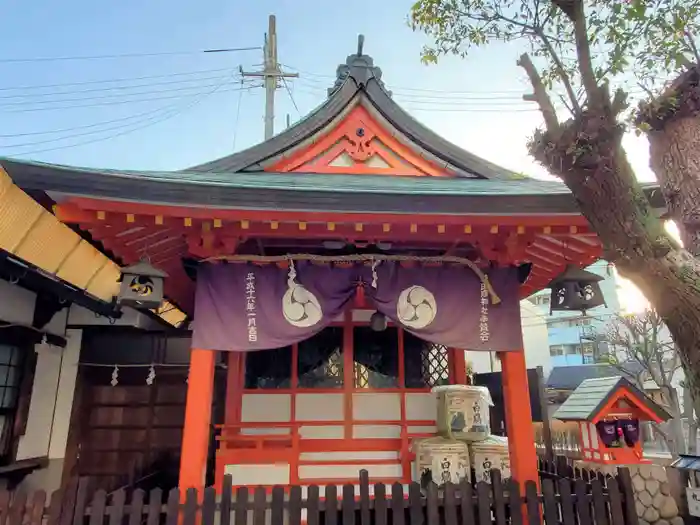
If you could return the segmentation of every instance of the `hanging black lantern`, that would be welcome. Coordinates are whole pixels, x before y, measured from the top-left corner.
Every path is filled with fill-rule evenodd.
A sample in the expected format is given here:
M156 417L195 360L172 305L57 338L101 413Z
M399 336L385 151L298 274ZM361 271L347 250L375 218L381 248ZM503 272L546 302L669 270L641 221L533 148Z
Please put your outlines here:
M370 320L370 327L373 331L377 332L381 332L386 330L388 324L386 316L380 312L376 311L371 315Z
M594 273L581 269L569 264L563 273L550 282L551 291L550 312L555 311L580 311L584 313L589 309L606 304L599 284L604 278Z
M163 299L163 279L167 277L166 273L152 266L148 263L143 261L133 265L122 269L121 286L118 298L118 303L125 306L151 309L159 307Z

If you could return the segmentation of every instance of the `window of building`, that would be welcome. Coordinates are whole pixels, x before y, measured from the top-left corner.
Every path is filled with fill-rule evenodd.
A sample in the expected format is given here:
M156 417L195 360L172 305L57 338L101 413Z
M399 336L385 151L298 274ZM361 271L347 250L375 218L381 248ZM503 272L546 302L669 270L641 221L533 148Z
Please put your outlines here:
M581 346L577 344L576 345L572 344L568 345L564 345L564 350L566 355L580 355L581 353Z
M549 327L552 328L565 328L569 326L569 323L566 321L553 321L549 323Z
M551 303L550 302L551 299L549 294L545 294L541 295L530 296L529 300L532 304L542 306L547 306Z
M247 353L245 360L245 389L344 389L346 365L352 365L352 371L349 377L351 389L386 389L395 388L424 389L449 383L449 352L447 347L430 343L392 325L377 333L367 326L352 326L352 348L345 348L343 326L330 326L308 339L290 347ZM349 350L351 357L345 356Z
M550 348L550 356L560 356L564 354L564 350L562 345L551 345Z
M328 327L317 334L306 340L299 343L297 347L297 360L298 380L297 384L299 388L342 388L344 381L343 332L341 327Z
M292 367L292 347L284 347L284 348L251 352L246 353L245 382L245 388L250 389L282 389L291 387Z
M449 383L449 355L447 347L424 341L408 332L404 332L404 347L405 381L406 388L423 388L443 385Z
M12 411L16 408L21 384L22 370L22 351L17 346L4 345L0 344L0 408L4 411Z
M398 388L399 364L400 351L399 346L399 330L394 327L388 327L380 332L372 330L369 326L355 326L353 330L353 344L354 384L355 388Z

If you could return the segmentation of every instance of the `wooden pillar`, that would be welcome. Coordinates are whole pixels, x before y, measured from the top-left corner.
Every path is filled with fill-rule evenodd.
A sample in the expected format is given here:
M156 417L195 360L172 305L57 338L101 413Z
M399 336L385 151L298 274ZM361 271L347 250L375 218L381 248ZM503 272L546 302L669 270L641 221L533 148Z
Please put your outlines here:
M519 351L515 352L499 352L502 368L504 407L512 476L520 485L523 492L525 482L531 480L539 483L536 448L535 447L527 375L524 352Z
M453 384L467 384L466 364L465 351L460 349L450 348L448 356L449 356L450 379Z
M216 352L211 350L192 349L190 363L180 464L179 486L182 491L191 488L203 489L205 482L206 469L211 427L211 414L212 406L215 360Z

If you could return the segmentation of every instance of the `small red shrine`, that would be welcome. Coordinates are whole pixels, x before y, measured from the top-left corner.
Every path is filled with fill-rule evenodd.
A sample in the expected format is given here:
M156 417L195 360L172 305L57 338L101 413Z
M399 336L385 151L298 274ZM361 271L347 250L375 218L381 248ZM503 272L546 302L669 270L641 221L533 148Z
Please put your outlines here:
M360 469L367 469L372 481L407 482L411 479L410 441L436 434L436 402L429 389L440 384L466 384L465 350L495 351L502 362L505 411L512 476L521 482L538 478L518 301L545 287L571 263L584 268L601 256L601 246L564 184L525 177L494 165L444 140L397 106L383 82L381 72L359 46L340 68L327 100L299 123L247 150L177 172L144 172L90 169L5 159L0 164L20 189L51 199L56 217L85 234L101 250L124 266L145 259L167 274L165 296L192 319L193 338L180 464L180 487L201 486L211 453L214 364L227 364L226 410L215 453L216 479L231 473L235 484L262 485L354 482ZM441 296L462 292L461 302L442 302Z
M583 456L584 461L606 464L628 464L649 463L643 457L640 435L640 422L648 421L659 423L669 420L671 416L664 409L654 402L628 380L622 377L608 377L584 380L555 413L553 417L562 421L571 421L578 422Z

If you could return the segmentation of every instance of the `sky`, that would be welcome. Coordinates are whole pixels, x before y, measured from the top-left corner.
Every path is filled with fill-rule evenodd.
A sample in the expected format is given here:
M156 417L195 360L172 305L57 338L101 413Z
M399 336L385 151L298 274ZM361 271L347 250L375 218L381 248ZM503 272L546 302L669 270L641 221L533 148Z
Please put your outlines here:
M39 0L32 2L0 0L3 23L0 52L0 155L71 165L119 169L174 170L211 160L260 142L263 137L264 92L251 78L242 84L238 70L254 71L261 66L263 38L270 14L277 15L278 57L286 72L300 74L276 93L276 132L284 129L288 114L292 123L323 102L335 76L336 67L356 50L358 33L365 34L364 52L373 57L396 101L425 124L459 146L514 171L542 177L547 173L529 158L524 144L542 120L533 104L521 100L529 90L524 72L515 65L522 46L495 44L478 50L465 59L450 57L431 67L420 63L420 50L429 41L406 25L412 0L357 0L351 3L278 0L247 2L204 0L193 2L165 0L102 2L79 0ZM652 180L645 139L629 136L624 143L640 180ZM259 48L225 53L203 53L208 49ZM61 60L57 58L115 56L119 57Z

